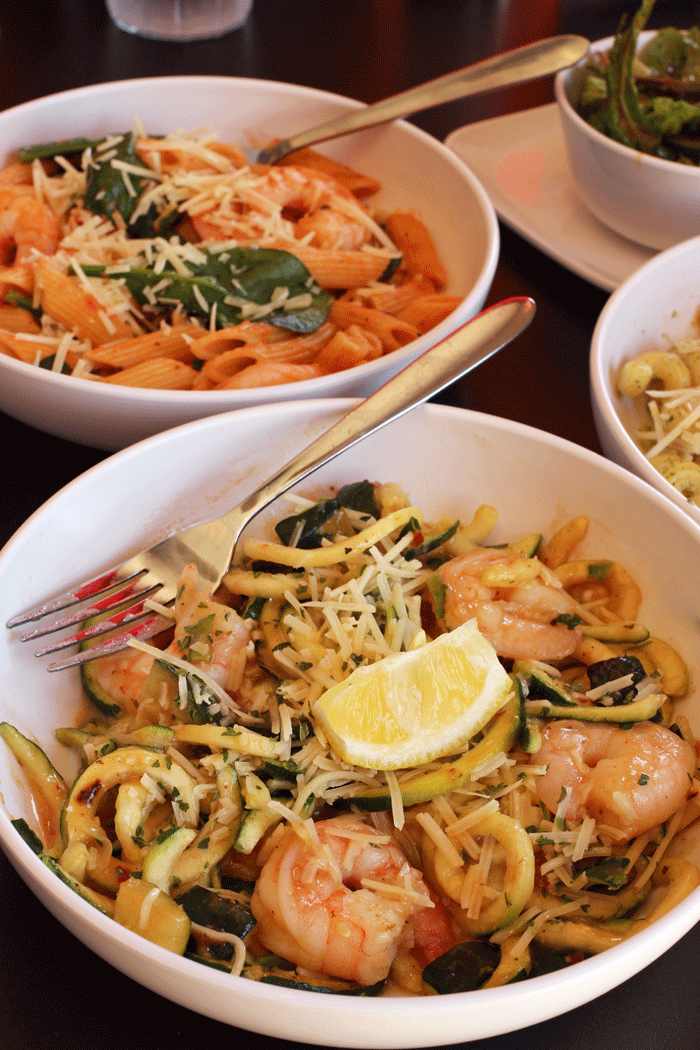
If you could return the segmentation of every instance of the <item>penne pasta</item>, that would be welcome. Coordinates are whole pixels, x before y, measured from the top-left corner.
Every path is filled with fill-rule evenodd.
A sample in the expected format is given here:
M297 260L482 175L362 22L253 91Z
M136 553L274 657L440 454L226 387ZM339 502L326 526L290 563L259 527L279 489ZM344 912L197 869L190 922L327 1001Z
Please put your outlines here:
M18 306L0 304L0 328L3 332L39 334L41 329L33 315L30 311Z
M374 360L382 356L383 349L381 341L375 333L364 330L357 325L351 325L346 330L337 332L330 341L317 356L315 362L322 372L327 374L345 370L367 361Z
M0 264L0 351L35 365L52 356L51 367L112 384L204 391L290 383L354 368L400 349L443 320L460 300L442 292L446 278L425 225L412 212L375 213L366 202L381 186L375 178L311 149L298 151L276 166L247 163L241 147L219 141L214 133L148 135L139 127L136 133L115 133L90 143L79 160L74 147L62 156L60 143L44 144L24 152L35 159L0 170L0 212L14 210L8 218L20 225L21 235L1 247ZM89 191L97 171L101 180L98 194Z
M433 328L448 316L458 306L461 301L458 297L435 293L418 296L402 309L396 312L397 318L415 326L421 334Z
M388 256L360 251L347 251L335 249L324 249L298 244L284 246L302 261L321 288L331 290L361 287L370 282L379 280L386 271L391 261ZM281 243L277 242L277 247L282 247Z
M95 364L114 369L125 369L155 357L163 357L175 359L189 363L193 360L192 339L200 334L201 329L195 325L182 324L140 336L110 342L86 351L84 357Z
M82 339L99 344L118 338L130 337L134 334L132 328L119 318L109 318L104 308L92 294L87 291L79 284L77 279L60 272L48 260L41 258L38 265L38 278L41 294L41 304L44 312L64 326L68 331L75 330Z
M388 216L386 222L387 229L403 257L402 267L412 275L421 274L431 280L438 292L446 286L447 280L446 272L437 254L435 246L425 225L417 216L410 212L398 211Z
M317 170L331 176L357 197L363 198L378 192L382 185L375 179L368 175L358 172L343 163L328 157L310 148L306 148L290 153L279 162L280 166L296 165Z
M191 389L193 382L197 376L197 372L181 361L169 358L154 358L139 363L98 381L106 383L144 388L153 388L179 390Z
M385 353L390 352L410 342L419 335L418 329L414 326L379 310L364 307L345 301L336 301L331 307L329 314L330 320L342 330L355 324L375 334L381 341Z

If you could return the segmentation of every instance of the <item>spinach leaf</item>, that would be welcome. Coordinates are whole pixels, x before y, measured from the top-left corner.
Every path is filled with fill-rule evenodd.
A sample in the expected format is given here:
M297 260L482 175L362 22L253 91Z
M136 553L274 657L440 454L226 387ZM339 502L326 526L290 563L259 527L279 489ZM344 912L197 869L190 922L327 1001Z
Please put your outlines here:
M22 148L19 154L20 162L29 163L35 159L48 159L53 157L70 155L76 153L82 153L85 149L97 146L100 140L89 139L82 137L74 138Z
M39 363L39 367L49 370L53 370L53 366L55 359L55 354L44 357ZM70 374L71 370L64 361L61 370L62 374Z
M228 247L198 248L199 261L186 262L187 274L178 273L170 264L156 271L143 256L131 268L120 270L114 267L84 266L83 270L89 276L100 276L122 280L139 304L171 310L174 304L181 303L187 313L208 318L215 304L217 327L239 323L244 317L244 308L247 303L269 306L277 288L287 288L290 300L300 295L304 297L300 305L285 309L283 304L264 315L265 322L302 334L314 332L324 323L333 298L317 286L303 263L290 253L275 249Z
M145 177L129 173L128 180L134 192L132 193L122 171L113 161L119 161L143 168L143 163L137 152L135 135L130 132L122 135L116 145L107 145L111 140L103 139L93 148L92 155L86 174L86 188L84 198L84 207L93 214L102 215L113 221L118 215L126 226L128 233L132 233L130 226L132 217L138 205L141 192L153 181ZM154 235L157 224L157 213L152 207L141 226L141 235ZM152 230L147 234L143 229L144 224Z
M379 517L379 509L376 504L373 487L369 481L363 481L342 487L336 497L322 500L309 509L298 514L289 516L278 523L275 530L282 544L288 545L301 525L301 530L294 546L303 549L319 548L325 535L323 528L341 509L346 508L371 517Z
M587 670L591 688L597 688L605 684L626 676L630 675L632 680L631 685L608 694L607 698L612 700L614 706L633 702L637 694L636 684L647 677L644 667L636 657L627 655L617 657L614 657L591 664Z

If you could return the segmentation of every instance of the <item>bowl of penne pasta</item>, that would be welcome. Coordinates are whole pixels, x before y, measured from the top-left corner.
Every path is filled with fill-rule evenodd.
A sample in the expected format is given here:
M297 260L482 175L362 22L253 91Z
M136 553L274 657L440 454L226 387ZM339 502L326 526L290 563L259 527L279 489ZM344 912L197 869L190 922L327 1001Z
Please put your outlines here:
M480 413L430 404L344 452L266 510L245 530L221 587L214 593L186 566L163 634L50 675L17 630L0 633L0 844L27 885L74 936L129 977L179 1005L235 1027L306 1044L406 1048L480 1041L552 1018L610 991L656 959L700 920L700 845L696 738L700 730L700 651L697 606L700 529L678 506L618 464L549 434ZM170 429L106 459L42 506L0 552L0 622L106 569L167 534L223 512L347 411L347 398L253 406ZM126 497L141 513L121 514Z
M304 87L226 77L167 77L95 85L43 98L0 113L0 408L24 422L67 439L112 451L169 427L214 413L293 397L366 396L414 357L482 309L500 252L495 211L478 181L451 150L403 120L293 154L274 167L248 163L244 148L258 147L359 107L361 103Z
M696 276L700 258L700 238L695 237L654 256L630 277L612 294L601 314L593 335L590 357L591 395L597 432L606 456L642 477L685 510L696 522L700 523L700 335L698 324L700 304Z

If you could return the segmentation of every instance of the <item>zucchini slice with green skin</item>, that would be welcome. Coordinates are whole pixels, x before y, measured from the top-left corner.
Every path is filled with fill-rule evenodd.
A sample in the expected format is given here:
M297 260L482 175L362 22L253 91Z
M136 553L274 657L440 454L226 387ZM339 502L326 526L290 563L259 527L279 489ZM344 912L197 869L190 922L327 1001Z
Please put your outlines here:
M196 840L192 842L177 860L173 870L173 885L179 886L189 884L203 877L208 880L218 864L234 844L242 820L243 808L240 787L237 774L232 766L226 766L216 774L217 799L204 826L198 833ZM221 833L225 827L226 833ZM214 830L220 834L214 835Z
M542 540L542 533L533 533L526 535L519 540L510 542L505 545L505 551L516 556L531 557L535 556Z
M477 918L470 918L459 905L464 872L463 868L454 869L447 866L431 837L425 832L421 840L421 847L426 873L431 884L452 900L458 906L450 909L459 926L473 938L489 935L513 922L527 905L533 893L535 876L535 863L533 846L528 833L516 820L499 812L488 812L469 829L476 836L493 836L502 848L506 865L501 888L497 896L484 907Z
M650 632L644 625L634 622L618 622L603 624L581 624L581 635L608 643L625 644L639 644L647 641L650 637Z
M27 844L45 865L55 875L67 886L88 903L109 917L113 917L114 911L114 902L109 898L85 886L73 877L58 861L53 855L46 851L41 840L22 817L11 821L13 826Z
M0 737L6 744L18 762L27 781L34 805L47 838L47 848L52 849L59 841L62 808L67 794L67 786L63 778L56 770L42 749L7 722L1 722L0 727Z
M514 660L512 671L516 675L521 675L527 683L528 689L528 696L537 699L545 700L559 706L577 706L577 700L573 699L569 690L564 683L559 682L547 672L542 669L537 662L525 659Z
M272 810L258 809L247 811L233 844L233 848L238 852L250 855L266 833L283 819L282 815Z
M580 706L567 706L550 704L547 700L526 701L525 707L528 715L554 719L572 719L589 722L628 724L634 722L647 721L653 718L666 700L665 694L649 694L641 699L628 704L613 706L584 705Z
M192 923L217 931L234 935L242 939L246 937L257 924L248 903L242 895L223 890L214 890L201 886L196 886L175 897L176 902L186 911Z
M673 908L700 884L700 874L694 864L680 857L668 857L662 861L652 880L657 888L661 884L668 886L667 891L656 906L642 918L636 919L632 916L612 919L598 923L566 918L545 923L537 933L538 942L557 952L581 951L589 955L601 952L646 928Z
M81 680L84 691L88 698L103 715L110 719L119 718L123 713L121 705L115 699L105 688L99 680L98 660L89 660L80 665ZM97 645L108 636L102 635L95 638L83 640L79 647L80 651L85 651ZM107 617L108 613L89 618L81 625L83 629L90 627Z
M487 726L481 740L457 759L443 763L440 769L419 775L399 785L403 805L407 807L423 803L454 790L472 778L475 771L497 753L508 751L518 735L521 723L520 699L519 691L514 689L513 694ZM391 799L388 787L383 786L362 791L343 800L337 800L335 804L338 809L352 806L365 811L391 810Z
M192 828L179 827L159 841L154 842L149 848L144 861L142 875L144 881L156 886L165 893L169 892L171 884L173 868L181 855L197 835Z
M370 986L354 986L325 976L317 981L307 977L303 979L281 974L264 973L259 979L260 983L274 985L282 987L319 993L371 997L376 996L382 991L386 982L382 981Z
M66 885L85 901L109 917L114 917L115 906L112 900L86 886L76 879L50 854L44 852L39 856L43 863Z
M181 742L205 746L213 750L232 751L238 753L247 754L266 759L278 759L282 748L281 742L239 725L224 727L208 724L179 724L174 729L175 739Z

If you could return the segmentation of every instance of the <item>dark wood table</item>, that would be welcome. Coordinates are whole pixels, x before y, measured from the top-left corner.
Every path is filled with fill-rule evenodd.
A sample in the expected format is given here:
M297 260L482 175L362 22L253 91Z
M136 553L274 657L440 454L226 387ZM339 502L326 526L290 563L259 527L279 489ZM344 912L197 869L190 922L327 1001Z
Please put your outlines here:
M100 0L0 0L0 107L5 108L63 89L99 82L172 73L235 75L303 84L372 102L505 49L560 32L580 33L594 40L613 33L627 5L613 0L279 0L257 0L246 27L218 40L178 45L136 38L113 27ZM161 999L105 964L68 933L34 898L0 852L0 1046L6 1050L125 1050L131 1047L165 1050L233 1044L278 1050L298 1045L234 1030ZM525 422L600 452L589 401L588 353L593 327L608 295L561 266L503 226L502 249L489 303L513 295L530 295L539 306L534 324L516 342L442 396L443 401ZM700 926L639 975L576 1011L531 1028L467 1044L477 1050L560 1050L691 1050L700 1046ZM0 414L3 453L0 545L54 492L107 454L49 437ZM485 97L447 104L411 118L418 126L440 139L464 124L552 101L552 81L542 81ZM700 23L700 4L658 0L651 26ZM430 1042L430 1033L416 1033L416 1046Z

